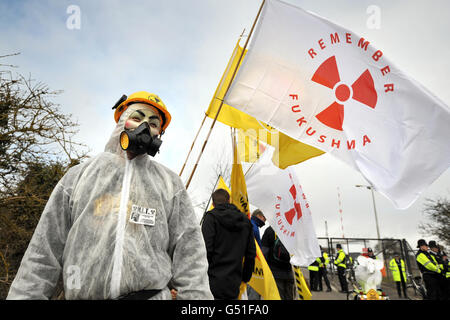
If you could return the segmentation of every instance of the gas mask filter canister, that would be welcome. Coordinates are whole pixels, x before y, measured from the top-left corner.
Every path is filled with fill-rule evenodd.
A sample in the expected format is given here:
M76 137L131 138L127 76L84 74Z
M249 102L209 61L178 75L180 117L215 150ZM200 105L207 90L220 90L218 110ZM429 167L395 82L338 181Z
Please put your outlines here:
M162 143L162 140L157 137L152 137L151 134L150 128L147 122L143 122L143 123L133 130L126 129L120 133L120 145L123 150L132 152L137 155L140 155L146 153L154 157L159 150Z

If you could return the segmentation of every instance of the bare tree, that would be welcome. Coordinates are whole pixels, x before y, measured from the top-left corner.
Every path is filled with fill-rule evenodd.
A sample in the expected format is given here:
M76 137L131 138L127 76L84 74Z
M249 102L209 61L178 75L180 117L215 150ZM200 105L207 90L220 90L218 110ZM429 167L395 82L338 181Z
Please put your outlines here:
M434 199L426 199L423 213L425 214L427 221L421 222L419 226L421 234L433 238L429 240L437 240L442 245L450 246L450 202L447 198L441 198Z
M51 99L62 91L53 91L45 84L12 72L9 64L0 64L0 67L9 67L5 70L0 70L0 298L4 298L13 279L46 203L54 187L68 169L87 157L88 150L86 146L73 140L78 124L71 120L71 115L67 115L60 112L58 107Z
M47 85L26 78L20 75L14 78L11 72L0 74L0 189L10 189L27 167L29 163L55 161L69 163L75 160L82 160L88 155L84 145L74 142L73 138L76 133L77 124L71 120L71 115L66 115L60 112L58 106L48 99L61 92L50 90Z

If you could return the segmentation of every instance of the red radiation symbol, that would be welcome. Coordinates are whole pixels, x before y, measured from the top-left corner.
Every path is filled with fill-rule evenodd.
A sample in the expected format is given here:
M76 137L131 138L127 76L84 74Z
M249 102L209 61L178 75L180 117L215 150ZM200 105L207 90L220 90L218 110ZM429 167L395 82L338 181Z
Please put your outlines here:
M302 216L302 212L300 204L297 200L297 191L294 184L293 184L289 190L294 200L294 208L290 209L290 210L284 213L286 219L289 224L292 225L293 219L297 214L297 220L299 220Z
M338 70L335 56L332 56L321 64L314 74L311 80L328 88L333 89L337 100L317 115L316 118L325 125L334 129L342 131L342 127L344 116L344 105L343 103L351 98L374 109L377 102L377 93L375 89L373 79L368 69L365 70L360 76L351 86L351 91L349 86L341 82Z

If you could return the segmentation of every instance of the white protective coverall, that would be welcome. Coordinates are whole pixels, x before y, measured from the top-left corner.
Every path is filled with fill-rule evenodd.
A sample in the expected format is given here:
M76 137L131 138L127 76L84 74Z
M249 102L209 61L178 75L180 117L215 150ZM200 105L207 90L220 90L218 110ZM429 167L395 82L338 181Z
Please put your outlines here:
M119 134L123 130L125 121L135 109L132 104L122 115L107 145L104 152L70 169L58 183L48 201L10 289L7 299L47 299L51 297L62 274L66 299L113 299L128 293L142 290L163 289L151 299L171 299L168 283L178 290L177 299L212 299L207 272L208 268L204 240L189 197L180 178L172 171L151 159L146 153L129 160L119 144ZM133 205L143 208L156 209L155 222L153 226L132 223L129 219Z

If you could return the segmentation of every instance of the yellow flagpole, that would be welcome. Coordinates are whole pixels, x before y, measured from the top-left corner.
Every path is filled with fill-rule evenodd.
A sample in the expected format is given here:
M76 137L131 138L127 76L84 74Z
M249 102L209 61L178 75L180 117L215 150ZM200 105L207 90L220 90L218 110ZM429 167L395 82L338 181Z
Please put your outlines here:
M204 142L199 155L191 173L186 184L186 189L188 189L192 179L205 148L207 143L218 117L223 105L223 100L222 100L216 114L207 136ZM246 40L245 44L241 53L237 64L233 72L231 79L232 79L227 86L226 91L224 97L227 93L237 72L239 66L248 44L250 38L252 34L263 7L265 3L265 0L263 0L248 36Z
M199 129L193 141L190 149L187 156L185 161L179 174L180 178L183 172L190 155L192 151L198 136L204 123L207 116L205 112L205 114L204 119L203 119Z
M181 177L191 153L193 149L199 134L208 115L205 113L204 119L203 119L196 135L193 141L190 149L188 153L184 163L180 171L179 176ZM239 38L239 40L242 39L243 36L245 32L245 28L244 28Z

